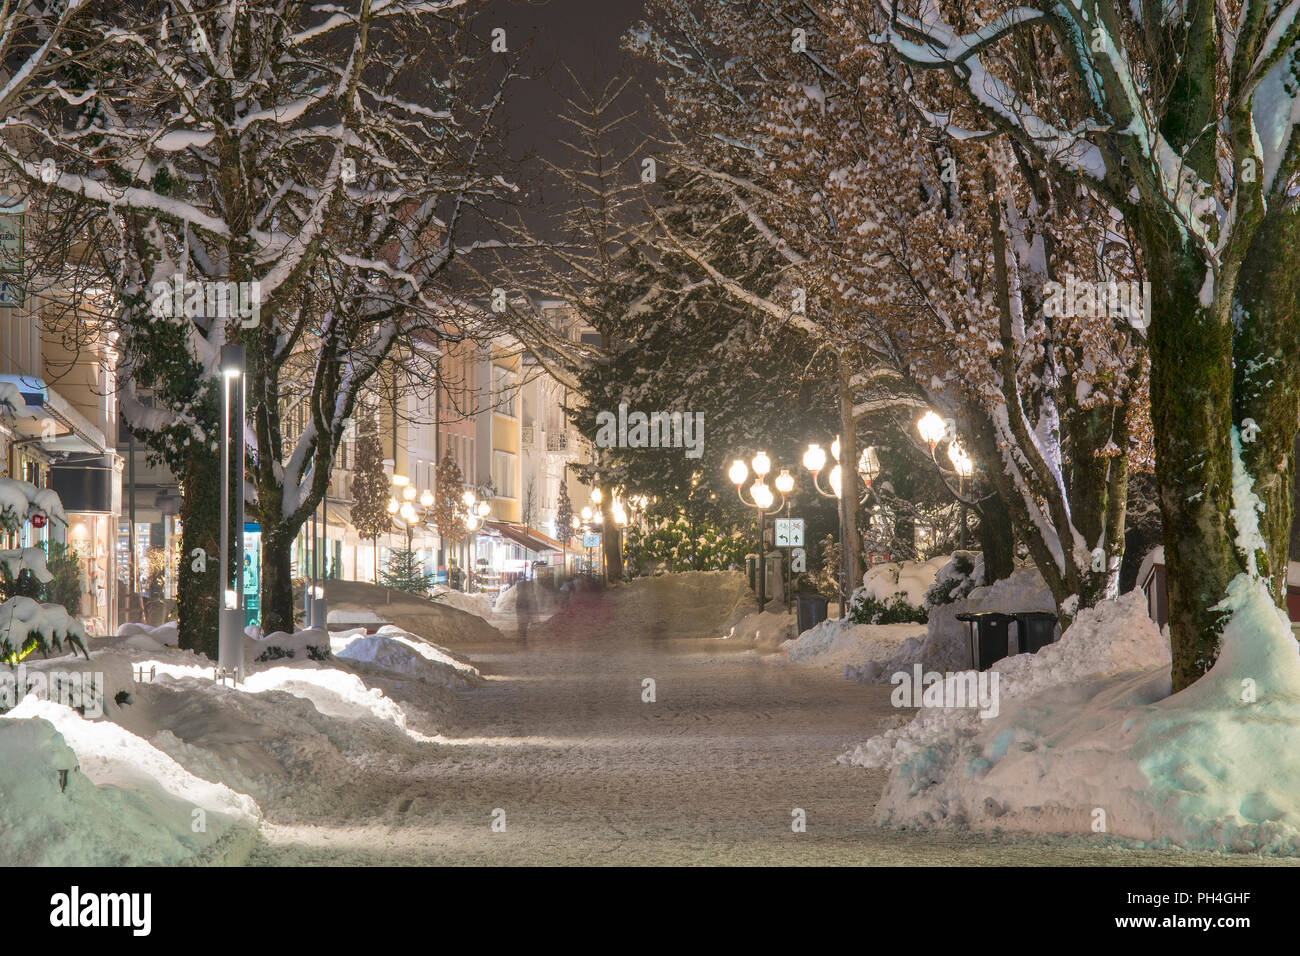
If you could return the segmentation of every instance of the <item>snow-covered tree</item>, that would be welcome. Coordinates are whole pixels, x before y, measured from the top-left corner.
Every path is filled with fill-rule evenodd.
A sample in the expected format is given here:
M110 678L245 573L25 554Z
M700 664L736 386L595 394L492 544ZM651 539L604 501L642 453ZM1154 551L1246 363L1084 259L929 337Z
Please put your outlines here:
M437 468L436 479L437 495L432 509L431 516L441 538L448 542L458 542L467 536L465 520L468 516L468 508L463 500L464 480L462 472L454 457L445 453Z
M86 634L83 626L60 604L41 603L28 596L16 595L0 604L0 661L12 667L34 652L47 653L52 650L75 650L88 657L85 645ZM28 482L0 477L0 533L14 535L33 518L55 519L66 523L66 516L56 493L48 489L38 489ZM46 551L40 547L0 549L0 563L13 581L25 572L41 584L48 584L54 578L46 566Z
M555 536L564 546L575 536L572 525L574 514L573 516L572 504L567 489L567 480L561 480L557 497L555 528Z
M719 252L659 222L667 244L694 260L738 301L808 331L841 359L843 435L853 437L864 416L892 408L913 419L924 407L938 408L972 450L1051 587L1064 617L1114 592L1123 544L1124 484L1132 430L1127 415L1141 395L1143 361L1128 315L1051 319L1041 307L1045 282L1074 273L1094 281L1126 277L1133 264L1121 237L1112 234L1105 204L1081 201L1025 168L1013 150L977 142L934 143L897 59L827 32L823 16L796 2L724 3L705 14L678 0L658 0L628 42L667 69L664 97L680 160L711 179L783 257L782 276L769 295L718 266ZM844 523L850 551L858 545L852 522ZM842 459L856 462L854 442L845 441Z
M3 158L30 181L102 205L105 238L116 244L116 327L125 392L120 405L130 427L181 478L186 557L216 552L217 362L222 344L238 342L247 348L251 514L262 525L264 556L261 604L266 628L292 627L291 542L324 494L332 459L359 392L396 345L415 329L451 321L442 292L446 268L459 251L463 222L480 201L506 192L505 182L486 168L505 69L493 69L467 24L469 6L459 0L408 0L343 7L234 3L202 8L164 0L139 7L96 6L81 35L86 48L64 54L58 80L12 105L24 118L24 140L3 143ZM215 634L215 560L181 563L182 645L210 647ZM309 414L292 438L281 416L289 395L301 395Z
M1098 196L1120 213L1151 284L1151 410L1168 574L1174 686L1187 687L1213 664L1228 615L1228 583L1240 574L1264 583L1282 607L1286 590L1295 437L1300 396L1300 204L1300 17L1300 5L1272 0L1199 0L1176 4L1083 0L1046 4L900 2L884 9L866 0L837 3L830 27L853 43L874 42L890 48L920 73L944 79L936 96L917 90L924 107L942 121L941 105L959 102L978 123L938 122L954 136L998 135L1044 175Z
M375 551L375 573L378 577L378 536L392 529L393 519L387 509L390 482L383 465L383 456L374 415L364 409L358 431L356 450L356 466L351 488L352 497L351 522L361 537L371 540Z

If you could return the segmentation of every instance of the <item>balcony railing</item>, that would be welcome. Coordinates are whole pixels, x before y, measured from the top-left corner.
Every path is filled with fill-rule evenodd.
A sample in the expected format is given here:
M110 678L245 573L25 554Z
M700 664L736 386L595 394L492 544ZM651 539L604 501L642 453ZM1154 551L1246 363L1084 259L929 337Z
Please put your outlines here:
M548 433L546 442L547 452L565 452L570 451L567 433L562 432L556 433Z

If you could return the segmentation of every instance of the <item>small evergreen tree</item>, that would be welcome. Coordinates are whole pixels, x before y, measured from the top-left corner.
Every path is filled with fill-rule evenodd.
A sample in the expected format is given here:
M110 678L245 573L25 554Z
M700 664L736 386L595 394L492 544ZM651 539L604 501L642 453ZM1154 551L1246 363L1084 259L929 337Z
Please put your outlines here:
M455 460L450 454L445 454L438 466L436 478L437 495L432 511L432 519L444 541L455 542L464 538L466 534L464 520L468 513L462 497L464 481L461 470Z
M377 539L380 534L391 529L392 519L387 510L389 479L383 468L383 455L379 440L377 425L373 414L365 414L360 425L356 451L356 473L352 483L352 523L361 537L371 539L375 544L377 572Z
M573 536L572 522L573 518L572 504L567 491L567 481L562 479L557 496L557 514L555 522L555 538L565 546Z
M387 567L381 574L381 582L384 586L410 593L424 595L428 592L434 577L425 571L418 555L414 550L402 548L393 550L390 556Z

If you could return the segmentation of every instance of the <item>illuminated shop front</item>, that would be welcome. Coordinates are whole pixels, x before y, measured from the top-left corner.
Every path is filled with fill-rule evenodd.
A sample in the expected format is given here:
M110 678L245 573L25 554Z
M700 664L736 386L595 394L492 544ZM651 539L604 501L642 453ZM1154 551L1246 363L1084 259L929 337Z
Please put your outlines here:
M77 615L91 635L106 635L115 632L118 617L117 542L117 516L120 509L120 466L112 453L104 455L72 455L50 466L50 485L61 498L67 518L66 543L78 566L81 594Z

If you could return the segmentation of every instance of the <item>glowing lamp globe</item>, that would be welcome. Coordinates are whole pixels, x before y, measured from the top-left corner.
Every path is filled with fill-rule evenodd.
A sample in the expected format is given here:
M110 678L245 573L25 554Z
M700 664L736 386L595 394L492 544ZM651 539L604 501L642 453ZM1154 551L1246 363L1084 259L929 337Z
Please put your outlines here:
M482 501L478 503L476 510L481 517L485 517L490 513L491 507L487 501Z
M426 509L431 508L434 502L434 496L432 491L426 489L421 495L420 500L421 506Z
M837 464L831 471L829 477L829 482L836 497L840 497L842 493L842 473L841 466Z
M805 468L812 473L819 473L826 463L826 454L819 444L813 443L808 446L804 454L802 461Z
M774 498L772 490L761 480L757 480L750 486L750 491L751 497L757 507L765 510L772 505Z
M597 505L601 504L603 500L603 493L599 487L591 489L591 501Z
M917 424L918 431L924 441L931 446L932 450L943 437L946 431L946 427L942 418L931 410L921 417Z
M771 462L765 451L759 451L754 457L751 462L755 475L761 478L765 477L769 472L771 468Z
M881 471L877 454L874 446L867 446L863 451L858 463L858 472L867 486L869 487Z
M838 435L833 441L831 447L831 453L833 458L837 463L840 459L840 449L841 447Z
M782 469L774 482L777 490L783 495L787 495L794 489L794 479L787 469Z
M416 496L416 488L412 485L409 484L404 486L402 492L402 496L404 500L409 502L414 500Z
M948 456L957 474L962 478L969 478L973 472L973 461L960 443L954 441L949 443Z
M748 476L748 468L743 460L735 459L730 467L728 475L732 483L738 486L742 485Z

